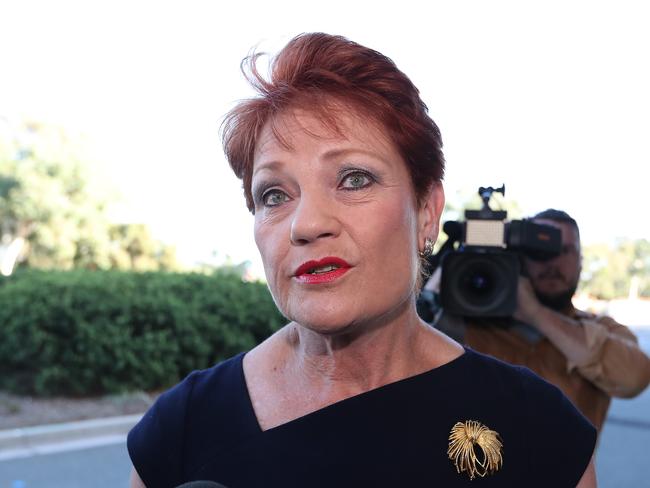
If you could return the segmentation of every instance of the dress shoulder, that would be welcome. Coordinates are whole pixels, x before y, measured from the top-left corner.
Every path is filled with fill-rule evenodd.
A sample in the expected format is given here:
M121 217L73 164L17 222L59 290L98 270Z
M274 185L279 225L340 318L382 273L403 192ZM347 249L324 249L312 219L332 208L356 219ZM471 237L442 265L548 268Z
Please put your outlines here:
M232 422L224 422L223 419L234 417L227 412L240 408L242 390L246 388L240 373L243 353L205 370L195 371L189 374L185 379L161 395L129 433L127 439L127 448L134 467L147 487L175 487L183 482L187 459L196 458L197 451L206 443L196 440L197 436L210 432L212 444L220 439L226 440L232 431L241 432Z
M511 365L483 354L471 351L474 357L480 364L475 370L480 378L500 390L493 398L509 398L505 390L509 390L520 398L512 405L495 405L506 413L513 408L521 409L518 415L510 411L511 420L523 423L517 427L521 432L527 455L525 470L531 478L529 486L576 486L590 462L597 440L597 430L577 409L560 390L525 367Z
M524 387L526 391L526 405L532 433L529 437L530 471L538 476L538 482L543 486L551 486L558 475L566 480L566 486L577 486L594 453L597 440L597 430L557 387L536 376L524 377Z

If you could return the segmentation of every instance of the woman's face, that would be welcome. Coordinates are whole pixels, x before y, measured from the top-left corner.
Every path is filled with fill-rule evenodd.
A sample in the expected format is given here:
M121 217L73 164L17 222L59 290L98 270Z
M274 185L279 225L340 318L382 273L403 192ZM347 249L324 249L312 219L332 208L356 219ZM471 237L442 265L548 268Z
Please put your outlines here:
M418 208L407 167L392 141L374 124L362 122L361 118L343 114L338 120L342 136L334 133L308 112L294 111L280 117L278 122L289 148L277 141L268 125L263 129L254 158L252 189L255 206L255 239L261 254L269 286L277 306L289 319L320 333L335 334L363 324L370 324L393 317L411 305L418 269L417 249L422 249L426 236L434 239L444 199L441 186L434 185L431 196Z

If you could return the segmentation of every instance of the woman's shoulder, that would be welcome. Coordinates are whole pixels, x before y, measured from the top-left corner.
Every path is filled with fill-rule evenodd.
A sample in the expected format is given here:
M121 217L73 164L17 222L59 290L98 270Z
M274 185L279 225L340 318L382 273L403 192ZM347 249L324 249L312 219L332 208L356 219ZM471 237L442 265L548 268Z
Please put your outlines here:
M511 364L486 354L481 353L465 346L464 362L462 374L466 375L483 384L492 388L504 389L509 391L513 388L517 388L519 394L525 394L534 396L548 394L552 396L561 395L560 390L556 387L543 379L526 367Z
M575 486L589 463L596 445L597 431L560 390L525 367L512 365L467 348L459 375L464 379L457 389L461 402L481 400L476 414L502 426L504 433L508 431L511 442L515 441L526 454L521 461L528 465L527 473L535 473L541 486L552 486L558 479L571 481L565 485Z
M198 370L192 372L182 381L171 390L178 388L181 392L185 391L192 399L196 399L207 394L211 395L216 391L232 391L233 388L240 389L244 386L243 382L242 365L243 360L246 353L242 352L234 356L218 363L211 367L206 369Z
M152 409L147 414L167 412L175 416L180 411L190 408L207 400L210 404L209 408L214 408L220 399L233 397L223 393L230 392L234 389L242 389L242 361L245 353L240 353L232 357L220 362L209 368L193 371L181 381L166 391L159 397L154 405L157 409Z
M186 423L214 418L216 414L225 414L230 410L237 410L246 399L247 391L242 367L243 359L246 353L242 352L209 368L193 371L180 382L161 395L147 415L163 415L173 418L185 418Z
M245 431L234 419L245 420L239 413L246 401L246 389L242 371L243 352L207 369L194 371L184 379L161 395L128 434L127 445L130 456L137 471L147 486L157 486L156 481L161 473L160 459L168 460L164 470L166 479L173 479L181 473L184 460L195 457L197 453L184 450L182 446L205 446L205 434L210 432L212 446L227 445L233 435L238 435Z
M462 367L458 368L458 374L465 385L470 385L484 393L491 392L490 396L495 403L507 401L528 413L534 414L537 410L556 409L560 411L565 411L573 417L584 418L577 410L558 387L548 382L526 367L511 364L485 354L478 352L466 347L466 351L463 356Z

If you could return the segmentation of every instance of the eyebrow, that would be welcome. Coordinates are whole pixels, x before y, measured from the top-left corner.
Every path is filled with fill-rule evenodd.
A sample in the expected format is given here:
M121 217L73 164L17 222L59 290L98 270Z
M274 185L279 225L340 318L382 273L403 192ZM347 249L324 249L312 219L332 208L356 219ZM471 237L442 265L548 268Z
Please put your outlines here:
M262 163L253 170L252 176L253 176L257 173L262 170L275 170L280 168L285 165L282 161L278 160L270 160L272 161L267 161Z
M342 148L340 149L333 149L328 151L323 154L323 159L329 160L355 153L364 155L369 156L375 159L380 161L385 164L389 164L389 162L378 153L373 151L356 148Z
M362 154L373 158L385 164L390 164L389 161L376 152L357 148L339 148L326 151L321 157L323 160L331 160L351 154ZM280 160L270 160L262 163L255 168L252 175L253 176L261 170L269 170L271 171L281 169L285 164Z

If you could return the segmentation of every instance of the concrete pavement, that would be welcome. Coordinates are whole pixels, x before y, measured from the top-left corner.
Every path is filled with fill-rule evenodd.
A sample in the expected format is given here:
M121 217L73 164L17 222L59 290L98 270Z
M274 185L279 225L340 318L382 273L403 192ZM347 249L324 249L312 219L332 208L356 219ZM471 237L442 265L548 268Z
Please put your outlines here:
M80 449L91 446L114 443L123 440L130 429L141 418L142 414L95 419L65 423L11 429L0 431L0 461L62 451Z

